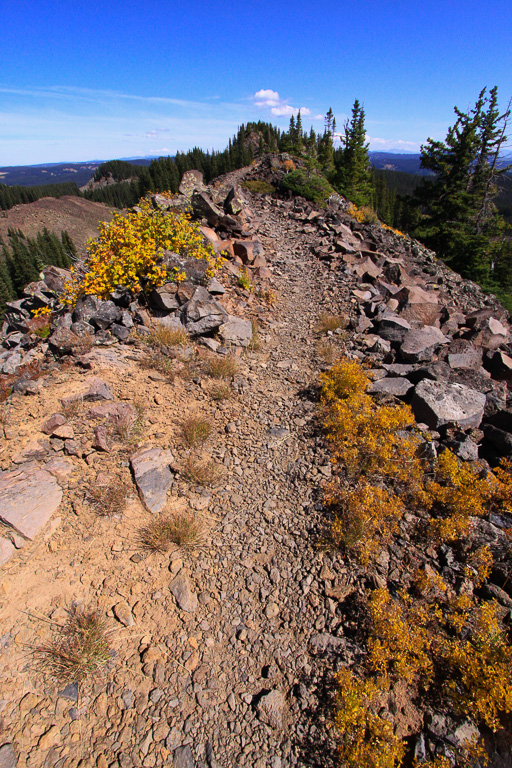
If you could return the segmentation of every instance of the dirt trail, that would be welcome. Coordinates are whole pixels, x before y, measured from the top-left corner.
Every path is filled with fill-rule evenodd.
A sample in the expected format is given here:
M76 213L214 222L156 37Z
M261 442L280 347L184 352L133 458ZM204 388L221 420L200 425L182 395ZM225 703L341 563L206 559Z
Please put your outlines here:
M184 413L195 410L210 417L217 433L208 445L209 454L226 468L225 480L211 493L176 482L169 497L172 509L190 507L206 515L214 527L203 552L141 556L135 542L137 529L149 516L133 496L123 519L99 518L79 500L84 484L97 482L98 473L115 474L131 483L126 452L99 455L89 464L81 460L63 504L61 529L49 540L32 545L2 575L0 603L2 678L0 689L1 743L13 742L20 767L186 766L278 768L294 765L331 765L326 738L331 721L324 714L323 678L329 671L328 647L342 644L341 613L332 591L350 580L341 558L333 559L314 545L321 522L320 494L331 468L316 427L314 389L319 371L314 326L320 311L337 312L349 303L341 279L312 256L301 224L284 215L276 203L253 202L259 222L254 226L273 266L277 307L261 319L262 350L245 354L237 381L239 395L222 404L213 403L201 382L175 380L174 385L138 367L128 346L110 349L94 369L124 401L143 396L148 408L145 435L147 442L171 449L177 460L185 454L177 426ZM99 605L118 628L112 639L117 654L111 673L88 689L59 691L34 671L29 649L48 637L49 627L37 615L62 620L72 599ZM58 407L58 398L78 385L83 375L74 370L64 372L36 399L17 398L15 416L22 424L22 440ZM199 601L196 612L180 610L169 590L169 583L178 572L186 576ZM133 615L134 625L124 629L113 617L112 607L121 604Z

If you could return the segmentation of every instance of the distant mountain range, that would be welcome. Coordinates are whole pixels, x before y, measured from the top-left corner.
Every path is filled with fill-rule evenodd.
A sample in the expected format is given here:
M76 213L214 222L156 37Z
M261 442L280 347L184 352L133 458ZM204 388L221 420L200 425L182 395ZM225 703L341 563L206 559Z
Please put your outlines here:
M98 160L79 163L54 163L26 166L0 167L0 183L9 185L36 186L67 182L76 182L78 187L85 185L91 178L98 166L102 164L105 160ZM148 166L153 158L123 158L137 165Z
M78 163L53 163L27 166L5 167L0 167L0 183L10 185L37 186L55 183L68 182L76 182L78 187L84 186L91 178L98 166L107 161L101 160ZM376 169L402 172L419 175L430 175L430 171L425 170L420 167L420 154L371 151L369 155L372 163ZM154 157L131 157L129 158L118 158L132 163L136 165L149 166Z

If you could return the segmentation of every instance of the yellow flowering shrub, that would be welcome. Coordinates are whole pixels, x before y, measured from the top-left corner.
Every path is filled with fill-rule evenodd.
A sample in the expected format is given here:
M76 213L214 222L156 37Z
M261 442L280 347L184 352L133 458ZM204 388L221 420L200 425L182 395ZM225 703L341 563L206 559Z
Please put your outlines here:
M495 491L496 481L494 475L490 474L486 477L480 477L480 466L473 466L467 462L463 462L449 449L440 454L436 462L434 479L428 483L426 489L434 504L448 516L431 521L431 532L441 540L456 540L467 534L469 529L471 516L482 516L487 513L489 504Z
M389 675L394 674L410 683L420 674L423 678L428 679L433 675L433 664L430 652L431 640L430 624L441 617L440 611L431 605L427 610L425 605L420 603L413 605L410 596L404 592L400 594L400 601L393 599L387 589L377 589L372 594L370 600L370 611L371 625L368 663L370 668L387 681Z
M447 682L448 692L458 711L486 724L489 728L495 731L501 727L499 715L512 712L512 647L508 642L498 616L498 605L493 601L489 601L466 613L462 627L470 635L465 639L458 637L447 640L446 660L452 669L452 675Z
M384 544L389 542L396 531L398 522L405 510L401 500L394 494L382 488L360 481L354 490L341 490L336 479L328 489L325 500L333 506L335 513L335 518L332 528L332 535L336 545L352 549L362 564L367 565L371 557L376 555Z
M151 197L147 196L138 203L138 210L131 211L124 215L120 213L116 214L111 222L100 223L98 239L90 241L87 246L88 253L83 270L74 271L71 283L66 287L65 299L68 304L74 304L81 295L93 295L107 299L116 286L122 286L136 292L144 288L152 289L166 282L183 280L186 276L177 268L169 272L162 263L163 252L167 250L184 257L194 257L208 261L208 275L214 274L224 259L216 257L211 244L206 244L198 225L191 222L189 214L152 208Z
M357 678L349 669L343 668L337 674L337 708L335 720L341 739L339 750L340 763L345 768L395 768L401 764L405 753L405 744L394 735L391 724L374 712L372 708L382 691L375 681L370 678L364 680Z

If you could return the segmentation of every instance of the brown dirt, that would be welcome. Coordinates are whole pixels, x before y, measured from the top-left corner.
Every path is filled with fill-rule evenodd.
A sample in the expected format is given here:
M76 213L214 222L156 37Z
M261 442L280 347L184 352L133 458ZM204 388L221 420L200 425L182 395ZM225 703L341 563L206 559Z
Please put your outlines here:
M53 198L44 198L28 204L18 205L9 210L0 212L0 237L5 238L9 228L20 229L26 236L33 237L45 227L58 235L64 230L68 232L78 249L82 250L89 238L98 236L97 228L100 221L109 221L113 218L114 210L101 203L94 202L74 196L64 196L59 199Z

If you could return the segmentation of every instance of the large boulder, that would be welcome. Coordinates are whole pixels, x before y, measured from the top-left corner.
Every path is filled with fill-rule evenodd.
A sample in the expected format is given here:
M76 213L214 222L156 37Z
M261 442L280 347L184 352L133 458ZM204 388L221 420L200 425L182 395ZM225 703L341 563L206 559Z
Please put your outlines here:
M179 187L179 193L190 199L194 191L204 189L203 174L197 170L184 171Z
M250 343L253 335L251 322L231 315L229 315L227 321L220 326L218 332L221 339L226 346L233 345L245 347Z
M392 342L402 343L408 331L412 329L410 323L406 320L393 313L385 312L380 318L378 322L378 333L380 337Z
M214 227L217 226L224 215L224 213L205 192L198 191L194 191L191 198L192 206L194 214L199 218L205 218L210 226Z
M212 332L228 321L229 315L227 311L206 291L207 297L193 298L183 306L182 318L186 331L193 336L197 336Z
M149 296L149 303L151 308L162 311L172 311L180 307L180 303L176 296L178 288L176 283L170 282L172 283L166 283L152 291Z
M453 422L463 428L478 427L482 420L486 403L486 395L461 384L449 384L445 382L424 379L416 386L412 401L412 407L417 421L425 423L432 429L436 429L445 424Z
M424 326L423 328L417 329L413 329L407 332L400 347L400 354L403 359L408 362L418 362L431 360L436 349L441 345L448 343L449 339L437 328L433 326Z

